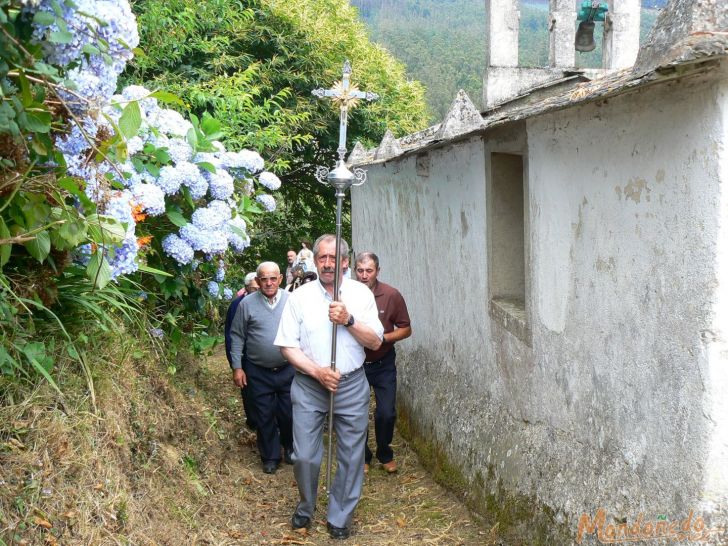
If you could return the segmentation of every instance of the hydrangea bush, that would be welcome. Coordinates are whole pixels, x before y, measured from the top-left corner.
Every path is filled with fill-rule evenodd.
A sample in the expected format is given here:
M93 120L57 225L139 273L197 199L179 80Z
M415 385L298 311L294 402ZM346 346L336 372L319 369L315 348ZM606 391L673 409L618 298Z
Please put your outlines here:
M253 150L226 150L222 124L208 116L186 116L169 106L184 109L184 104L174 95L134 84L116 93L117 80L140 42L136 22L127 0L0 0L0 153L0 189L17 180L34 181L13 191L8 205L0 207L0 270L20 253L11 249L23 247L32 258L58 272L64 260L58 251L72 255L99 288L142 270L152 274L141 279L150 294L159 293L166 299L177 297L190 312L211 309L206 302L231 298L234 290L226 286L226 264L250 245L248 231L253 215L275 210L277 204L271 193L282 185L276 174L266 171L263 158ZM167 320L176 326L176 317L186 314L177 310Z
M126 227L121 243L94 248L93 252L106 252L99 266L110 279L130 274L149 261L164 267L164 259L154 259L152 240L159 240L161 255L169 258L180 270L196 257L219 264L213 274L220 283L224 277L224 257L228 252L241 253L250 244L245 216L255 212L275 210L275 199L267 193L256 191L252 181L256 175L261 189L272 191L280 188L281 182L275 173L264 171L264 161L258 153L250 150L228 151L218 139L222 136L220 123L210 118L187 119L177 111L164 107L159 100L179 102L174 96L131 85L115 95L116 81L139 41L135 20L127 1L95 0L42 0L24 5L24 10L33 16L33 38L42 46L46 62L70 68L67 75L71 83L60 95L72 113L69 132L57 134L54 144L61 153L68 173L84 181L84 193L104 215L112 217ZM207 291L216 298L223 291ZM65 37L59 41L50 40L60 34ZM163 218L155 223L146 219Z

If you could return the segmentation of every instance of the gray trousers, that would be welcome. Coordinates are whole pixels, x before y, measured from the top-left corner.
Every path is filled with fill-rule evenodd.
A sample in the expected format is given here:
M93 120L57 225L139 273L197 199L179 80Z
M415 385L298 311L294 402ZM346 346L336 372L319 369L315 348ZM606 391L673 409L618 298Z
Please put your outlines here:
M364 371L360 368L340 380L334 399L334 429L336 433L336 452L337 470L329 493L328 522L337 527L349 527L361 494L363 482L364 449L368 422L369 388ZM294 473L300 494L300 501L296 509L296 514L313 518L317 497L320 470L323 454L323 430L329 407L329 392L317 381L309 376L297 372L291 387L293 422Z

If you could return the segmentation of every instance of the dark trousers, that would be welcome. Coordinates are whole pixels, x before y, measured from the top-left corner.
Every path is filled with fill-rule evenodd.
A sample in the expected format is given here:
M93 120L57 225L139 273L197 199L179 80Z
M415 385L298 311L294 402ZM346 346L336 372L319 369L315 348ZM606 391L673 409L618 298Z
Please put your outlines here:
M369 385L374 389L376 406L374 418L376 445L376 456L380 463L384 464L393 460L394 456L391 446L396 418L396 396L397 374L395 362L395 351L391 350L382 360L371 363L365 363L364 368ZM365 463L370 464L373 455L368 445L368 434L365 450Z
M293 442L292 435L292 411L290 395L291 384L295 373L294 368L287 364L278 368L272 369L262 367L247 363L246 368L249 389L252 400L256 424L257 444L262 461L272 461L279 462L281 458L281 446L288 450L292 449Z
M243 406L246 419L246 425L251 429L255 430L257 426L255 419L254 410L250 394L250 390L247 386L240 389Z

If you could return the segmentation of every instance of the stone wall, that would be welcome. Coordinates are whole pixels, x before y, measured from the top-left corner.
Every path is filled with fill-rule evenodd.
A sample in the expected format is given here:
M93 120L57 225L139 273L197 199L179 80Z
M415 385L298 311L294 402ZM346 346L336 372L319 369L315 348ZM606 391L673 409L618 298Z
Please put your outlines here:
M726 446L728 413L722 394L728 389L725 335L727 294L728 202L725 195L726 77L724 67L711 74L542 116L435 149L369 167L369 182L352 191L353 248L374 250L381 257L381 279L398 287L406 298L413 320L413 338L399 344L399 401L412 423L460 468L473 489L495 509L508 497L540 506L553 522L575 530L578 515L604 507L612 517L634 519L639 512L679 519L691 509L708 511L727 499L728 490ZM489 263L495 255L489 228L491 153L521 154L524 158L525 301L523 310L492 306Z

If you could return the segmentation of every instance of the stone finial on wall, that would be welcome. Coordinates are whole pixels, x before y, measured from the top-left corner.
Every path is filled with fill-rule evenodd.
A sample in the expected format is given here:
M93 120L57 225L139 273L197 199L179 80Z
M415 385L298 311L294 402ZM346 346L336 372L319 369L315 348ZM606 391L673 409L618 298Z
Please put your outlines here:
M438 139L447 139L465 133L483 126L483 118L466 93L461 89L457 94L440 126L435 138Z
M387 159L398 156L403 152L397 140L388 128L381 142L375 153L375 159L378 160Z
M367 155L366 150L360 141L356 141L356 142L352 150L347 159L347 163L350 165L355 165L360 163L367 159Z
M640 50L635 65L637 71L645 72L680 58L686 50L694 47L693 41L709 41L714 39L715 33L725 33L728 29L728 4L723 0L670 0L658 17L648 38Z

